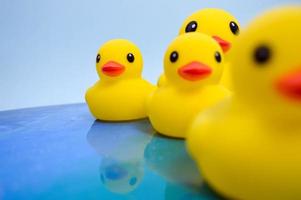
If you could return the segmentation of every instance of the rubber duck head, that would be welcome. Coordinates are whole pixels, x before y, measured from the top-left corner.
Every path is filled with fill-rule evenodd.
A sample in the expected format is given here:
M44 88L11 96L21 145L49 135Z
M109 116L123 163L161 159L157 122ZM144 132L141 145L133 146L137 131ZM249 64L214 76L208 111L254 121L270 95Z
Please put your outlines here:
M185 20L181 28L180 29L179 34L182 34L192 32L200 32L208 35L215 39L219 43L222 48L224 53L227 53L231 47L233 41L239 33L240 27L238 20L228 12L224 10L215 8L207 8L198 11L194 13L187 18Z
M229 56L233 66L232 72L234 89L236 94L242 101L255 108L259 108L259 112L269 115L288 117L297 115L301 117L301 25L301 6L296 6L292 7L284 7L271 10L256 18L246 29L235 42L232 50Z
M218 83L222 73L223 69L223 55L221 47L210 37L208 35L197 33L190 33L181 35L175 38L169 46L165 54L164 61L164 69L166 77L170 83L175 85L178 87L187 87L189 88L198 87L210 84L214 84Z
M114 39L109 41L102 45L97 54L96 59L96 69L99 76L102 81L115 81L123 79L139 78L141 77L143 62L142 55L139 49L136 45L129 41L124 39Z

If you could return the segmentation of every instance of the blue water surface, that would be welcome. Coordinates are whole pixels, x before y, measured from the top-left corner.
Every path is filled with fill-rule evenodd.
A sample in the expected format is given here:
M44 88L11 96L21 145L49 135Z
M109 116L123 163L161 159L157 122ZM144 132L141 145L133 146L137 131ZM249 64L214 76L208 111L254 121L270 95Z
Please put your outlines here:
M141 199L145 200L152 199L158 200L163 199L182 200L187 199L209 200L221 199L212 192L202 179L195 164L186 152L184 141L166 138L155 133L147 119L129 122L114 123L95 121L85 104L67 105L35 108L0 112L0 199L103 199Z

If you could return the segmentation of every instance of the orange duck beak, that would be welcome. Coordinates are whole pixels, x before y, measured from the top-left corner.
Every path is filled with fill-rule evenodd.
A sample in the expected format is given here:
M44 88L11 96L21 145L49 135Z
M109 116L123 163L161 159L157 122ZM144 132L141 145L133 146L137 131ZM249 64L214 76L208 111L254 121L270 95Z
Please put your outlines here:
M211 68L208 66L204 64L199 62L194 61L190 63L186 65L185 65L178 69L178 74L183 78L190 81L195 81L203 79L210 75L212 72Z
M111 76L113 77L118 76L124 72L125 71L125 67L122 65L118 63L113 61L110 61L108 62L102 66L102 72L106 75Z

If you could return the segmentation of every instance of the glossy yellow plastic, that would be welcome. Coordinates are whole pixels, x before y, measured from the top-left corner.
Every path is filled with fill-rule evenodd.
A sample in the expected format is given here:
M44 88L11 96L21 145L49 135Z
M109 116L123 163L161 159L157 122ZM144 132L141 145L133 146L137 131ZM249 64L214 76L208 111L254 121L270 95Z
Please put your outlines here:
M165 54L164 61L164 70L168 83L157 89L152 96L149 102L149 118L155 130L162 134L172 137L181 138L186 138L187 128L195 114L215 104L230 94L219 82L223 69L223 54L220 46L210 37L204 34L196 33L189 33L177 37L169 46ZM172 53L178 52L178 60L171 62ZM221 59L219 63L215 56L219 52Z
M188 31L192 31L206 34L216 39L216 40L223 48L225 56L226 61L228 61L227 55L229 51L230 53L232 43L239 34L239 28L240 26L238 20L232 15L228 12L224 10L215 8L207 8L198 11L187 17L180 28L179 35L187 33L187 28L191 22L195 22L194 26L197 28ZM220 82L228 88L231 88L231 80L229 70L230 72L230 63L225 61L224 71ZM165 85L166 79L162 73L159 79L157 85L160 86ZM234 29L230 27L230 22L234 22L237 26L238 30L234 32Z
M106 42L99 50L96 59L96 69L100 79L96 84L87 90L85 98L91 112L95 118L102 120L115 121L132 120L146 117L146 100L152 91L154 91L155 87L141 77L143 62L141 53L137 46L128 40L120 39L116 39Z
M232 71L234 93L233 102L226 102L218 107L209 111L205 114L201 113L192 124L187 141L189 151L197 162L205 179L214 189L230 199L259 200L269 200L300 199L301 195L301 109L301 45L301 6L296 6L275 9L267 12L254 20L241 35L234 44L230 57L233 66Z

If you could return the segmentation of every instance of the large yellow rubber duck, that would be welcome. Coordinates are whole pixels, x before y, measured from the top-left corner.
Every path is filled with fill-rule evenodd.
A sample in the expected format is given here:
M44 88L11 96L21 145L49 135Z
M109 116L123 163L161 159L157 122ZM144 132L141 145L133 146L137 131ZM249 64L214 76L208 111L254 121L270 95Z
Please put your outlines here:
M182 138L186 138L186 129L194 115L200 111L213 105L228 95L228 91L218 83L223 69L223 55L221 47L210 37L204 34L196 33L191 33L179 36L172 42L165 53L164 62L164 71L169 84L164 85L155 91L149 103L149 117L152 124L156 131L163 134L171 137Z
M198 11L187 17L180 28L179 35L192 32L197 32L206 34L210 36L216 40L223 50L227 61L227 55L235 38L239 35L240 30L240 26L238 20L232 15L228 12L224 10L216 8L206 8ZM223 74L220 82L228 88L231 88L231 83L229 69L231 65L227 62L225 65ZM158 82L158 87L166 83L165 75L161 75Z
M141 77L143 62L141 53L137 46L125 39L115 39L107 42L99 49L96 59L96 69L100 79L96 84L87 90L85 98L91 112L95 118L102 120L115 121L132 120L146 117L146 100L152 91L154 91L155 87Z
M235 42L230 57L233 65L232 69L234 92L233 102L220 105L215 109L199 115L193 123L188 135L188 148L200 167L204 177L215 190L232 199L255 200L281 200L288 199L292 200L301 198L301 55L301 5L292 7L283 7L269 11L254 20Z

